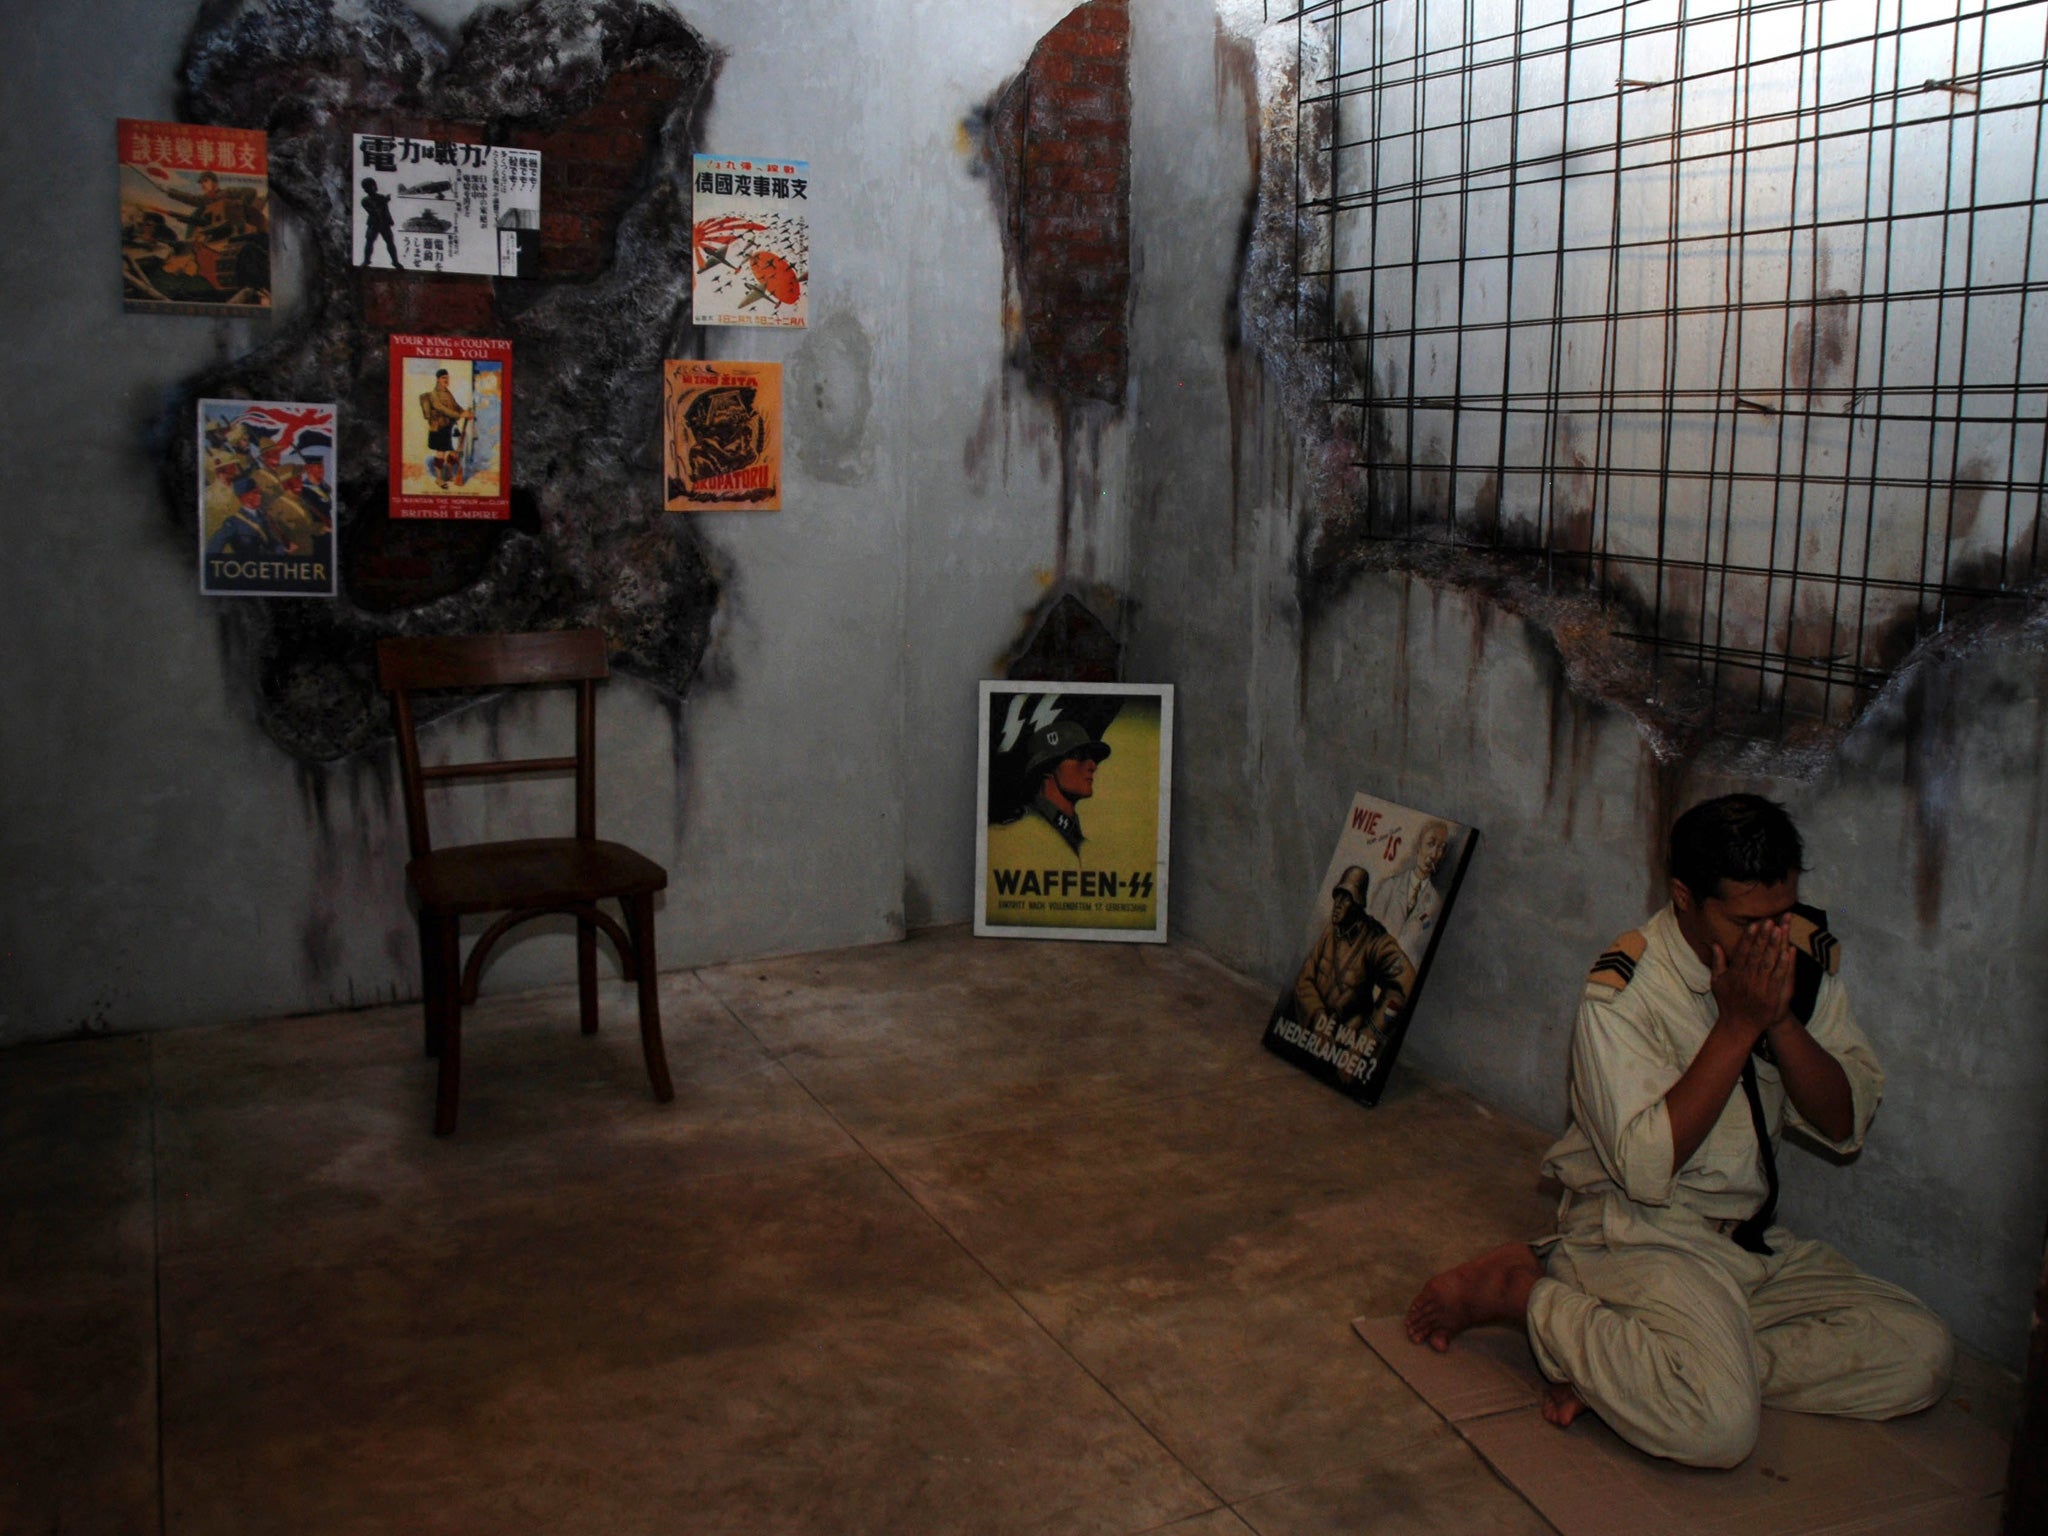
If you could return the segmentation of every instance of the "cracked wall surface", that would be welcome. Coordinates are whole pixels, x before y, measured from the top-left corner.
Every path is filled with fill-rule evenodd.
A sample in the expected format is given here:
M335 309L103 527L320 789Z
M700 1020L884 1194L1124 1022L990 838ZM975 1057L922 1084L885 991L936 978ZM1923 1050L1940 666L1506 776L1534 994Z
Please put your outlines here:
M705 40L667 9L635 0L537 0L516 9L479 11L452 43L396 0L340 7L317 0L248 0L205 12L182 62L181 111L191 120L268 130L273 198L298 222L306 274L295 313L263 346L185 382L157 424L165 499L180 530L195 526L193 401L213 396L340 402L338 514L341 599L332 603L263 599L219 605L228 664L248 682L265 732L298 759L325 762L360 751L389 734L388 704L374 684L374 641L385 634L464 633L593 625L605 629L617 667L678 696L686 692L708 645L720 584L695 521L662 513L651 457L659 440L660 360L689 346L688 164L694 120L717 65ZM350 265L350 135L369 130L516 144L543 152L542 278L527 281L369 273ZM514 342L515 478L510 522L402 521L386 516L387 334L396 331L503 336Z
M1350 797L1361 790L1479 827L1482 838L1405 1044L1402 1067L1458 1083L1485 1103L1547 1128L1562 1127L1571 1024L1591 959L1665 900L1660 848L1674 814L1708 794L1747 788L1787 802L1806 834L1813 869L1802 888L1844 934L1851 996L1892 1076L1871 1146L1847 1169L1797 1151L1784 1158L1788 1220L1935 1302L1966 1341L2008 1362L2018 1355L2047 1203L2048 1138L2033 1107L2048 1084L2048 1044L2034 1022L2048 1004L2048 966L2033 933L2048 856L2048 666L2039 619L1951 626L1875 697L1854 729L1815 744L1755 746L1669 706L1634 648L1614 642L1615 612L1529 559L1471 559L1447 550L1402 554L1354 538L1348 515L1371 490L1357 463L1373 423L1329 412L1317 355L1293 344L1297 313L1317 318L1292 264L1295 29L1267 29L1257 0L1223 0L1199 28L1167 0L1133 0L1133 186L1140 275L1133 324L1135 610L1127 674L1177 682L1173 847L1177 932L1278 986L1299 966L1300 932Z

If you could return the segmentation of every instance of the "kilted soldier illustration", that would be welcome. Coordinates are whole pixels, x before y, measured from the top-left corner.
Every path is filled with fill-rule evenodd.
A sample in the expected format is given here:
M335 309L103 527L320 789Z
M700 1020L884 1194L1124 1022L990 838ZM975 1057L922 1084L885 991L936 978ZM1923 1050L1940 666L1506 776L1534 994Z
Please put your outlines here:
M427 470L441 486L462 486L468 478L463 461L463 437L474 418L472 411L461 404L451 392L449 370L436 369L434 388L419 395L419 406L427 428Z

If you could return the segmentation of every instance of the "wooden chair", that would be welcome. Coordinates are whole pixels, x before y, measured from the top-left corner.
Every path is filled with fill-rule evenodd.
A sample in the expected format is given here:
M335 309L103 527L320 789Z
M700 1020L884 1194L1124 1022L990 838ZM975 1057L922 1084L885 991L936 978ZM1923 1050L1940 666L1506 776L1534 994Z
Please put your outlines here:
M598 1028L596 935L600 927L613 938L626 979L636 980L643 1051L657 1101L669 1102L673 1093L660 1030L653 925L653 896L668 884L664 868L622 844L599 840L595 832L595 684L609 673L603 632L594 630L379 641L379 683L394 699L409 839L408 885L418 905L427 1055L440 1059L435 1134L447 1136L456 1126L461 1056L461 1008L475 1001L483 960L500 938L525 921L557 912L576 916L580 1026L587 1036ZM494 688L568 682L577 684L575 756L422 766L411 695L418 690ZM431 844L424 791L431 782L574 769L575 836L495 842L436 849ZM504 914L480 936L463 967L458 946L462 918L495 912ZM617 898L624 912L625 929L596 903Z

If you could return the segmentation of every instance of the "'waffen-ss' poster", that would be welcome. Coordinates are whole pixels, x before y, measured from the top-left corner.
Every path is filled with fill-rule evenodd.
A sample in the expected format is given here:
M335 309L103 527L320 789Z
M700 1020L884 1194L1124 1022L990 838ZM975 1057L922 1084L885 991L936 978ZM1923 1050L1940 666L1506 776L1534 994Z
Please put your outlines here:
M1276 1004L1264 1037L1265 1046L1368 1105L1377 1104L1413 1016L1434 952L1479 834L1473 828L1360 793L1355 796L1327 870L1309 909L1306 958Z
M975 933L989 936L1165 942L1167 936L1168 849L1173 689L1165 685L984 681L980 693L980 764Z
M354 135L351 179L352 243L356 266L419 272L441 272L524 278L540 276L540 154L534 151L454 141L371 135Z
M664 509L670 511L780 510L780 478L782 436L781 365L774 363L684 360L667 360L664 365Z
M197 402L200 587L205 595L304 596L333 597L338 591L334 525L336 408L333 404L208 399Z

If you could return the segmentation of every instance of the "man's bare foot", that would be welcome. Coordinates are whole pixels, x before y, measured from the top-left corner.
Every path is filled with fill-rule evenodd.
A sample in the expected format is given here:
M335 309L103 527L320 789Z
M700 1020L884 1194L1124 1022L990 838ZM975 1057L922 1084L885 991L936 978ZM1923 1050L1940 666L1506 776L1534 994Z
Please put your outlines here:
M1550 1383L1546 1385L1542 1407L1543 1417L1549 1422L1562 1428L1570 1425L1586 1408L1584 1402L1569 1385Z
M1451 1338L1470 1327L1492 1324L1513 1325L1525 1321L1530 1290L1545 1271L1529 1244L1512 1242L1433 1277L1411 1303L1405 1319L1406 1334L1414 1344L1427 1344L1440 1353L1447 1351Z

